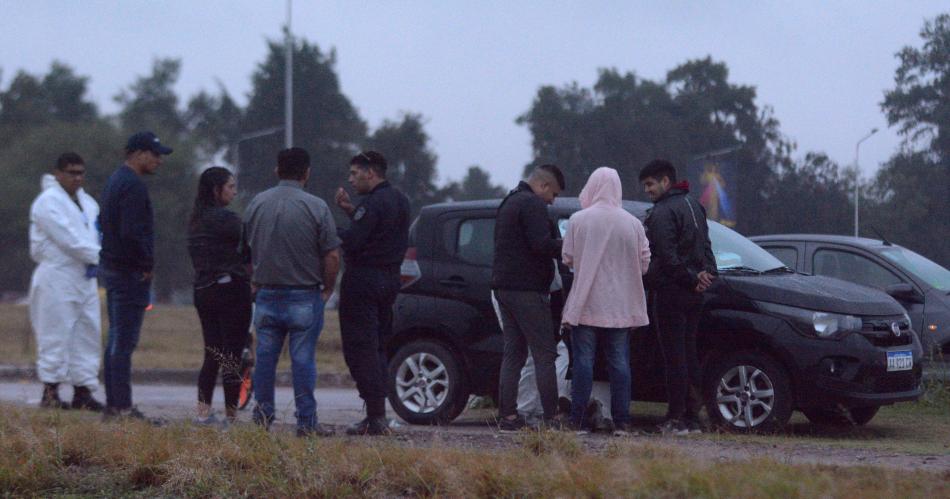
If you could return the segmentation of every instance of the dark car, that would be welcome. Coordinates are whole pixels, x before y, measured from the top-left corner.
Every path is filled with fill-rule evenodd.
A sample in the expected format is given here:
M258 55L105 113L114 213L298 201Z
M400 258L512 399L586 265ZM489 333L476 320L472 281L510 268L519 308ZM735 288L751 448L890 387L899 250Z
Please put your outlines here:
M884 293L837 280L795 273L745 237L715 222L710 222L710 236L721 276L706 294L698 339L704 377L702 391L711 422L737 431L766 430L783 427L796 407L818 422L865 424L882 405L915 399L921 394L921 347L901 306ZM501 333L489 299L495 216L500 200L436 204L422 209L411 229L411 247L403 264L404 287L396 302L393 335L389 343L389 399L397 414L412 424L439 424L449 422L462 412L470 395L496 395L503 348ZM662 359L653 329L645 326L631 334L632 399L663 402L666 397ZM564 232L571 214L581 209L576 199L559 199L548 209L552 221ZM642 220L650 205L625 200L624 208ZM560 266L566 288L571 284L570 270Z
M814 234L763 235L750 238L779 259L788 267L799 272L835 278L882 290L892 296L904 306L912 322L913 329L918 332L926 356L950 358L950 270L908 249L885 240Z

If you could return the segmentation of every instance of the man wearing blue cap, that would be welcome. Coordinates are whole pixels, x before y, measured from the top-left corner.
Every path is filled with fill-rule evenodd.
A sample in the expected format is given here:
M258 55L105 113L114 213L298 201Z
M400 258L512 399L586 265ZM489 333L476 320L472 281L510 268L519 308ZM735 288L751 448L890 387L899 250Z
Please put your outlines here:
M153 174L162 162L162 156L170 154L173 150L163 145L153 132L139 132L129 138L126 147L126 161L110 176L102 195L99 221L102 233L102 248L100 254L100 271L107 293L107 306L109 325L107 344L104 356L104 372L106 399L105 418L120 416L144 419L143 415L132 405L131 386L131 356L138 342L145 310L149 303L154 261L154 245L153 212L147 188L140 176Z

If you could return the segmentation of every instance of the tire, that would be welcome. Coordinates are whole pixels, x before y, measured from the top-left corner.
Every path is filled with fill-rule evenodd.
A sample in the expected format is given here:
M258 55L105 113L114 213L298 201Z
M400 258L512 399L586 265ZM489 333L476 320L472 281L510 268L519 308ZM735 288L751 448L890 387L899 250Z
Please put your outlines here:
M704 384L704 396L711 423L729 431L743 433L779 431L784 428L791 416L793 404L789 379L786 369L770 356L754 351L741 351L721 357L713 362L705 377Z
M810 422L817 425L844 428L855 426L863 426L872 420L879 410L878 406L871 407L860 407L848 409L832 408L803 408L801 409Z
M453 420L464 410L469 394L466 380L460 368L460 362L453 352L441 344L430 340L417 340L402 346L390 360L388 373L389 401L396 413L404 420L411 424L424 425L433 425L446 424Z

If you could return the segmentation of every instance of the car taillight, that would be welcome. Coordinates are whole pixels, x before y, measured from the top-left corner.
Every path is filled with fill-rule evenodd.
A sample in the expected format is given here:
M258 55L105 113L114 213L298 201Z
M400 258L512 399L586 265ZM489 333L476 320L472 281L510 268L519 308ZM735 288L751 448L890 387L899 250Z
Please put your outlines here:
M405 288L413 284L421 278L421 271L417 261L417 254L415 246L407 249L403 262L402 261L400 272L401 288Z

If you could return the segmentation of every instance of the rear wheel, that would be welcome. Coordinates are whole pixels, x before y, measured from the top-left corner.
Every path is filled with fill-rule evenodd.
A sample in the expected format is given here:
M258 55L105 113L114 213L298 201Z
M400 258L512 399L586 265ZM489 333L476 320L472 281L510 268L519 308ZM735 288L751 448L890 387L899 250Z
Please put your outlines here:
M410 424L444 424L452 421L464 410L469 394L466 382L460 368L460 362L450 350L441 344L428 340L417 340L401 347L389 363L389 401L398 415Z
M718 426L731 431L740 432L767 432L779 430L785 426L791 416L792 406L790 383L785 369L769 356L753 351L745 351L728 355L716 361L708 371L705 380L704 396L711 421Z

